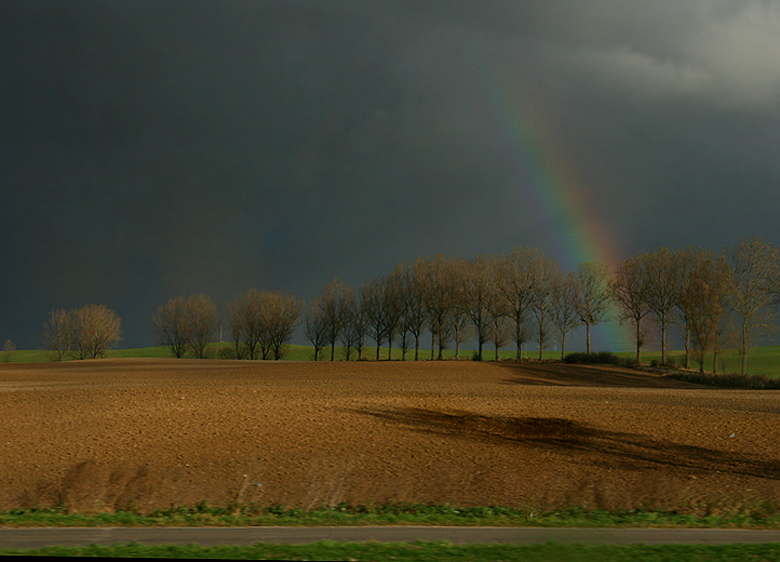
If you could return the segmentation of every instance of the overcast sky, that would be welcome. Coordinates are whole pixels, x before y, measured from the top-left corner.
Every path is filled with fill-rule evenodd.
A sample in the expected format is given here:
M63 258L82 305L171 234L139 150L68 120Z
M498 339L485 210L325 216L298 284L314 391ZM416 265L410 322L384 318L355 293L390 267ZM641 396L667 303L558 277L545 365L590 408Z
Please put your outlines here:
M308 300L337 275L354 286L388 272L399 262L443 252L468 259L480 253L501 254L520 244L544 249L568 267L584 256L597 256L607 241L612 257L624 258L663 246L699 245L717 250L751 234L780 244L780 2L761 0L402 1L201 0L0 2L0 340L13 339L21 349L39 346L48 311L99 302L115 309L124 322L124 346L152 345L151 315L169 297L204 292L222 307L248 288L287 289ZM601 243L587 237L588 224L602 230Z

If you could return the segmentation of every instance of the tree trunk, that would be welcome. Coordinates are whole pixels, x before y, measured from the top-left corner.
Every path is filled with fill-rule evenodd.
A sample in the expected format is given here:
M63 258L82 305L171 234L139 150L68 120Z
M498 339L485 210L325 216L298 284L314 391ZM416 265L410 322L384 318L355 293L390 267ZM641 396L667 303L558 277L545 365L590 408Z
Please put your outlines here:
M636 364L641 366L641 327L640 320L636 320L636 343L637 347L636 352Z
M586 346L587 354L591 354L591 337L590 330L591 326L590 322L586 322Z
M561 361L564 361L565 359L566 336L565 332L562 332L561 351Z
M741 373L743 376L747 374L747 327L746 323L743 323L742 333L741 352Z
M661 322L661 361L662 365L666 365L667 361L667 337L666 339L667 332L666 319L664 318Z
M685 336L685 368L690 370L691 366L691 353L690 340L691 336L690 332L690 328L686 325Z
M335 343L331 344L331 361L334 361L335 359Z

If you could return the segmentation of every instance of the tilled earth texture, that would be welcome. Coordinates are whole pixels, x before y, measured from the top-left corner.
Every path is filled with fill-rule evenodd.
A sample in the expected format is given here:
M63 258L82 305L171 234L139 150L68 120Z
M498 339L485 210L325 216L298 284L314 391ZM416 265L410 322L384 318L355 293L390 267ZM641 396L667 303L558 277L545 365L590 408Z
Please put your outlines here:
M60 505L75 511L92 512L135 508L141 511L207 502L211 505L280 505L309 508L342 503L377 505L395 501L462 506L498 505L543 509L583 506L608 509L647 507L696 512L738 509L780 500L780 391L713 390L628 370L551 363L401 362L264 362L127 359L38 364L0 364L0 509Z

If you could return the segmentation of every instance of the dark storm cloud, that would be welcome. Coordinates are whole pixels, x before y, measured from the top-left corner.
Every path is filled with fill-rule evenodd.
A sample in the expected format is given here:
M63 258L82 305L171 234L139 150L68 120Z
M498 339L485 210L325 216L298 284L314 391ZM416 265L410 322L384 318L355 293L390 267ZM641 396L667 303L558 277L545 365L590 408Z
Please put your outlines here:
M462 255L505 252L517 243L560 250L562 227L529 202L538 195L529 158L507 140L514 126L500 108L500 100L525 100L516 109L540 118L562 152L550 155L575 170L587 198L604 215L617 246L627 254L663 245L724 246L745 234L759 234L777 244L774 214L780 200L778 160L780 14L775 2L631 2L611 0L536 2L203 2L77 1L4 3L0 8L0 181L4 187L0 230L6 243L0 253L6 272L0 292L0 339L10 337L23 347L36 346L47 310L99 301L115 307L124 319L128 344L150 344L149 318L156 306L171 296L203 290L223 304L248 287L286 288L309 298L336 275L356 285L389 270L399 261L440 252Z

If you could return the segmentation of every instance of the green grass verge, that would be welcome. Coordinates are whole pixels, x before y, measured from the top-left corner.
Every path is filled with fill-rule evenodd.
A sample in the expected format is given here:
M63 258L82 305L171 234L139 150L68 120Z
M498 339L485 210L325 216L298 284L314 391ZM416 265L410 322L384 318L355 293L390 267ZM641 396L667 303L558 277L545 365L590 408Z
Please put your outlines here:
M0 555L73 556L116 558L124 557L141 558L178 558L302 560L405 561L480 561L486 560L521 561L617 561L640 560L651 562L690 562L724 560L739 562L780 561L780 544L735 545L592 545L549 543L528 545L456 545L445 542L383 543L376 542L357 543L321 541L316 543L299 545L283 545L260 543L249 546L147 545L135 543L106 546L92 545L85 547L49 547L41 549L0 549Z
M750 348L748 355L748 373L754 375L763 375L773 378L780 378L780 345ZM738 373L741 369L741 357L737 349L729 349L721 352L719 356L719 373ZM649 364L654 360L660 362L662 354L658 351L642 351L642 363ZM676 361L678 365L684 365L684 352L679 350L669 351L669 356ZM711 371L712 367L712 354L708 352L705 362L705 370ZM619 352L618 356L633 360L636 352ZM696 353L692 353L692 368L698 369L699 365L696 359Z
M0 513L0 527L67 526L342 526L375 525L520 526L555 527L686 527L709 528L769 528L780 529L780 508L771 503L738 512L703 516L649 509L606 511L583 508L551 511L535 511L505 507L461 507L395 503L381 506L351 506L346 504L309 510L271 506L213 507L203 503L190 507L178 507L142 514L135 511L124 511L92 514L71 513L63 509L17 509Z

